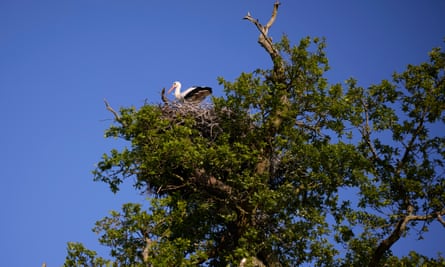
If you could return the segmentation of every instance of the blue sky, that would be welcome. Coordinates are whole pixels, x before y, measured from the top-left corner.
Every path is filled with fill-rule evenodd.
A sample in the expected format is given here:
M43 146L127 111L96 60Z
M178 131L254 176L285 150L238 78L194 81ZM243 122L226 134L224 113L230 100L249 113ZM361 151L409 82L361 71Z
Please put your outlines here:
M269 57L257 43L258 32L254 26L241 18L248 12L265 23L270 16L273 0L252 1L227 0L223 1L75 0L0 0L0 111L2 115L0 136L1 154L0 202L2 206L0 226L0 250L3 266L39 266L45 260L49 266L61 266L66 255L66 241L81 241L89 248L103 251L91 229L96 221L107 215L110 210L119 209L122 203L143 200L131 187L129 180L122 191L113 196L105 184L93 182L91 172L102 154L123 143L103 138L103 132L111 123L112 115L102 106L104 97L115 107L133 105L139 108L146 100L151 103L160 102L160 89L170 86L173 81L180 80L184 86L199 85L212 86L216 95L222 95L222 90L215 79L221 76L231 81L241 73L271 66ZM276 41L285 32L295 44L304 36L323 36L327 38L327 51L331 69L327 74L330 83L342 82L350 77L358 79L360 85L366 86L389 77L395 71L402 71L408 63L417 64L427 60L427 53L434 47L442 46L445 35L445 2L441 0L416 1L412 0L395 0L359 1L283 0L277 20L270 32ZM434 256L443 244L443 230L436 225L423 242L399 242L393 250L401 256L414 249Z

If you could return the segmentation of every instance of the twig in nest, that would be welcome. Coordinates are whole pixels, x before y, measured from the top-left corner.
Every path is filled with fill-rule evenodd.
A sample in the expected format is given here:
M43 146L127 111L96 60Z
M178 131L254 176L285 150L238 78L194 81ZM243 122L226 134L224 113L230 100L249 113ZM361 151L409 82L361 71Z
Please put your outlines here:
M162 117L169 120L173 123L178 125L184 123L184 117L193 117L195 122L194 125L195 129L197 129L203 137L214 139L218 133L222 131L219 126L220 117L215 111L213 105L209 104L202 104L198 105L190 103L169 102L164 105L160 105L160 109L162 110Z

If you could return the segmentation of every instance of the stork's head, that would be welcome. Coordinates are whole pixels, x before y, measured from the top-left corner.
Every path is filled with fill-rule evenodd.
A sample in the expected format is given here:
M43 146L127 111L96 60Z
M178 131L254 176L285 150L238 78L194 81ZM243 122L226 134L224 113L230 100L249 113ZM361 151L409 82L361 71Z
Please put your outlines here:
M168 91L167 93L171 93L173 90L173 89L177 88L180 89L181 85L182 84L178 81L175 81L172 86Z

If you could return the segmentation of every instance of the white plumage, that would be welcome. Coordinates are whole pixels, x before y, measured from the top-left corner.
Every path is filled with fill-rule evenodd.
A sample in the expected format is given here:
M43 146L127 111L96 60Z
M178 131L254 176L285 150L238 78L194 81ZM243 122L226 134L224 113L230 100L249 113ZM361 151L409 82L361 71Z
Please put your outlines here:
M198 103L202 101L208 96L212 94L212 89L209 87L194 86L187 89L183 92L179 91L181 90L181 84L179 81L175 81L172 86L168 91L167 93L171 93L175 88L174 96L175 94L176 99L182 102L185 102Z

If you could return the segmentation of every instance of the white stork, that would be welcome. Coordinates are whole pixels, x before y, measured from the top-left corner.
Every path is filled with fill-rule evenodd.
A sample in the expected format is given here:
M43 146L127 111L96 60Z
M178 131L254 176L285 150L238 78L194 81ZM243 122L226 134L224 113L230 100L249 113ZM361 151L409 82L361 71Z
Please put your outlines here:
M183 92L180 91L181 87L181 83L179 81L175 81L172 86L168 91L167 93L171 93L175 88L174 96L175 94L176 99L180 101L181 102L198 103L204 100L204 98L212 94L212 89L209 87L194 86L189 88Z

